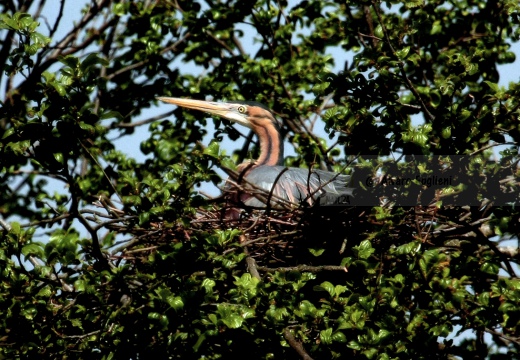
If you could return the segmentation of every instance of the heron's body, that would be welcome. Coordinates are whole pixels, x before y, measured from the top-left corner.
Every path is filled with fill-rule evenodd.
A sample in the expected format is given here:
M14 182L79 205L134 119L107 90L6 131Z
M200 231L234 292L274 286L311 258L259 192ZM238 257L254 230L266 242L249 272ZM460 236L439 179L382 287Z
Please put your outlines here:
M235 186L248 191L241 191L239 199L244 205L257 208L265 208L269 202L269 207L278 207L288 204L328 205L349 203L353 190L347 186L350 179L350 175L342 175L327 171L298 168L290 168L283 166L283 144L278 122L270 110L263 105L255 102L230 102L224 103L185 99L161 97L158 100L188 108L203 111L222 117L245 126L253 130L259 139L260 149L260 156L254 163L247 162L238 166L240 175L235 182Z
M285 201L294 204L300 204L305 203L311 206L315 205L348 204L352 195L352 189L347 187L350 179L349 175L341 175L327 171L279 166L258 165L260 166L254 166L246 173L244 177L247 182L272 194L270 203L272 207L280 207L276 205L281 201ZM264 197L260 198L254 196L250 196L245 198L241 198L245 205L253 207L265 207Z

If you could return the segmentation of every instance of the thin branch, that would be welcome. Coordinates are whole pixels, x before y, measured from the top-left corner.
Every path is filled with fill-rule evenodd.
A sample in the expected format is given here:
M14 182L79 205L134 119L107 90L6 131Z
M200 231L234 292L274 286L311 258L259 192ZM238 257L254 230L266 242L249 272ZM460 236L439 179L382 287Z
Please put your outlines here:
M110 5L111 0L101 0L100 2L90 7L89 11L87 12L76 26L76 27L69 32L65 37L54 46L55 50L48 56L46 61L43 66L45 70L50 64L47 66L46 64L52 60L56 60L62 53L62 49L67 49L76 48L70 45L77 38L79 34L86 26L89 22L93 20L98 13L104 8ZM77 49L77 51L81 49ZM69 50L69 54L71 53Z
M99 238L96 231L92 228L88 222L82 215L78 213L75 217L76 217L81 224L85 227L91 236L91 238L93 249L94 256L98 259L103 268L107 269L110 267L108 261L101 251L101 247L99 242Z
M141 61L130 65L118 70L111 74L107 75L107 80L111 80L116 77L126 72L136 69L140 68L147 64L151 60L148 58ZM177 41L171 45L161 50L160 54L162 55L170 51L174 51L178 46L192 35L188 32Z
M72 216L72 215L68 213L64 213L51 219L40 220L32 222L27 224L21 225L22 228L33 227L39 226L43 224L53 224L60 221L68 218Z
M256 262L254 258L250 256L247 247L244 247L243 250L246 255L247 255L246 258L247 268L251 275L255 278L261 281L261 277L258 271ZM240 243L244 243L246 240L246 236L241 234L240 239Z
M60 56L65 56L73 54L81 50L85 49L91 44L103 35L106 29L114 25L119 20L116 18L114 18L109 21L105 22L102 26L98 28L94 34L88 38L78 45L69 47L68 50L61 49Z
M84 142L80 141L80 144L88 155L89 155L93 162L97 165L112 189L112 191L116 194L118 198L122 201L121 197L110 178L96 158L83 143Z
M514 258L519 256L520 254L520 250L518 247L512 246L497 246L498 251L507 256L511 258Z
M58 15L52 29L50 29L49 36L51 38L53 38L57 30L63 16L64 7L65 5L65 0L60 0L60 8L58 14Z
M40 3L39 3L37 8L33 15L33 18L36 19L40 16L44 6L45 6L46 0L40 0Z
M360 32L358 32L358 35L361 37L365 37L373 39L380 41L384 40L376 36L367 34L364 34Z
M324 98L320 106L315 113L314 117L310 120L310 124L309 131L313 132L314 126L316 122L327 105L328 102L333 98L333 94L331 93Z
M300 342L296 340L294 336L291 332L289 328L285 328L283 332L284 337L291 347L300 355L303 360L313 360L313 359L305 350L303 346Z
M408 77L404 68L404 65L400 58L398 57L396 52L392 45L387 29L384 23L378 7L375 1L372 1L372 5L374 9L382 28L387 44L391 51L393 56L397 59L397 63L400 70L402 76L406 83L409 90L413 93L415 97L420 103L421 107L428 119L428 120L432 121L436 118L429 110L422 98Z
M377 46L378 41L382 41L373 34L375 33L374 26L370 12L370 7L366 5L363 6L363 10L365 17L365 19L371 34L369 37L372 39L372 44L374 48Z
M485 236L480 228L475 225L472 230L476 235L476 239L483 245L487 245L501 260L504 264L510 276L516 278L517 276L508 259L498 248L496 244Z
M12 231L11 230L11 227L9 223L7 223L4 219L0 217L0 226L5 230L8 232Z
M223 48L228 51L231 56L234 56L233 49L230 48L226 43L219 39L209 31L205 32L207 33L212 40L213 40Z
M489 144L469 154L469 156L473 156L477 154L495 146L508 145L518 146L518 143L510 142L506 142L502 143L495 143Z
M323 146L318 137L313 133L311 129L307 128L307 127L304 121L300 118L299 117L299 122L301 126L305 131L306 134L313 140L315 145L320 149L320 152L323 156L323 160L327 165L327 170L331 172L331 165L332 165L327 155L327 149Z
M496 331L492 329L488 328L485 328L485 331L491 334L502 338L505 340L512 342L514 342L517 346L520 345L520 337L512 337Z
M348 272L348 269L344 266L329 265L317 266L301 265L297 265L299 266L273 268L260 266L257 270L268 272L270 273L275 272L290 272L294 271L303 272L309 272L316 273L324 271L337 271Z
M1 41L2 45L0 48L0 66L2 66L6 65L7 60L10 54L11 47L14 39L15 34L16 34L14 30L10 29L6 32L6 33L5 37L2 42ZM6 87L5 91L7 95L8 94L10 89L8 87L10 82L6 82Z
M232 39L235 45L239 51L242 56L246 56L246 53L242 45L242 44L239 39L235 36L233 36Z
M72 201L70 206L69 211L73 216L73 218L77 219L83 225L90 235L91 237L93 253L94 257L98 260L102 268L109 269L110 265L106 257L102 253L98 235L97 236L97 231L92 228L87 220L82 215L79 210L79 202L80 194L78 193L77 184L72 175L66 172L67 182L69 185L71 196ZM64 227L67 228L67 225Z
M100 330L96 330L85 334L79 335L63 335L53 328L52 329L56 334L62 338L69 338L74 339L72 338L79 339L83 339L99 333L102 331Z
M110 125L110 128L132 128L144 125L160 120L169 116L173 115L176 110L172 110L165 113L155 116L151 117L147 119L135 122L129 123L114 123Z

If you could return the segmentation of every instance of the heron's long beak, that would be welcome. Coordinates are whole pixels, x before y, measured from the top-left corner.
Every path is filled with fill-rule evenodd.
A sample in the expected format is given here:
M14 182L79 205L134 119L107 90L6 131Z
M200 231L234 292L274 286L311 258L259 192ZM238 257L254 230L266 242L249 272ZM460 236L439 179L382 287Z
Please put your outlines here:
M213 115L216 115L248 127L252 127L244 114L238 113L236 104L221 102L215 102L187 99L167 97L158 97L157 99L161 101L182 107L195 110L203 111Z

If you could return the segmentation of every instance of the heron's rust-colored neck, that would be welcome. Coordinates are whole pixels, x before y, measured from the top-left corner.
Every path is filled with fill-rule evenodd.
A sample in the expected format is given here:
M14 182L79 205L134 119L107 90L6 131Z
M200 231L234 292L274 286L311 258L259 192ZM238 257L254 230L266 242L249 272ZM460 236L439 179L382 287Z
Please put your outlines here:
M255 164L256 166L265 165L272 166L284 164L284 157L283 142L279 131L270 120L266 120L259 126L255 126L253 129L259 139L260 149L260 155Z
M278 165L283 166L284 162L284 154L283 141L280 133L277 127L270 121L264 118L263 120L254 122L253 129L259 140L260 150L260 157L255 161L246 161L239 165L237 169L241 176L245 176L254 168L261 165L268 166L276 166Z

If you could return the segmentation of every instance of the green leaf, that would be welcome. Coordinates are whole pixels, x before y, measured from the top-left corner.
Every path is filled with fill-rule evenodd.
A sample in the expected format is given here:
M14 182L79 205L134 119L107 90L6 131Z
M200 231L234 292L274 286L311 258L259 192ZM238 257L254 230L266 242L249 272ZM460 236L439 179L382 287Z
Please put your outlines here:
M430 31L430 35L435 35L441 33L442 29L443 29L440 21L438 20L433 23L433 24Z
M320 290L324 290L328 292L331 295L329 296L334 296L335 294L335 290L334 285L327 281L326 281L322 283L321 284L319 288Z
M240 328L245 319L239 314L241 313L237 312L241 310L236 307L234 307L224 304L217 304L217 310L220 316L220 320L228 327L232 329Z
M11 234L18 235L21 233L21 227L19 222L12 222L11 224L10 222L10 227L9 231Z
M87 287L87 283L82 279L79 279L74 282L74 287L75 291L79 292L83 292L85 291Z
M48 298L52 295L52 288L48 285L40 289L36 295L37 297Z
M408 55L410 51L410 46L408 46L396 51L396 53L397 57L402 60L404 60Z
M492 91L493 93L497 93L499 90L499 85L496 83L491 82L486 80L484 80L484 83L487 84Z
M214 158L218 158L220 153L220 147L218 142L214 141L212 141L209 145L209 146L204 149L204 154L207 155L208 155Z
M171 295L167 297L166 300L171 307L175 310L180 310L184 307L184 303L181 297Z
M489 262L484 262L481 266L481 271L489 274L496 275L497 275L500 269L499 265L495 263Z
M317 249L313 248L309 248L308 250L312 255L316 257L320 256L324 253L325 249L323 248L319 248Z
M336 342L345 343L347 342L347 338L346 335L339 331L337 331L333 333L331 337L332 341Z
M346 345L350 348L359 351L363 348L362 347L360 343L356 341L352 340Z
M127 6L127 4L121 3L117 3L113 5L113 13L118 16L122 16L126 14Z
M372 246L370 241L369 240L365 240L360 243L360 245L355 247L355 250L357 250L358 257L361 259L367 259L373 254L375 250Z
M81 63L80 68L82 72L87 72L92 70L90 69L96 66L94 65L97 65L108 66L109 64L107 60L100 57L99 54L95 53L90 53Z
M330 328L328 328L328 329L320 331L320 337L321 343L326 344L324 345L331 344L333 340L332 335L332 331L334 331Z
M22 254L25 256L34 256L40 259L44 257L44 248L42 244L40 243L31 243L22 247Z
M118 111L110 110L105 112L100 116L100 120L103 120L110 119L114 118L118 120L123 120L123 117Z

